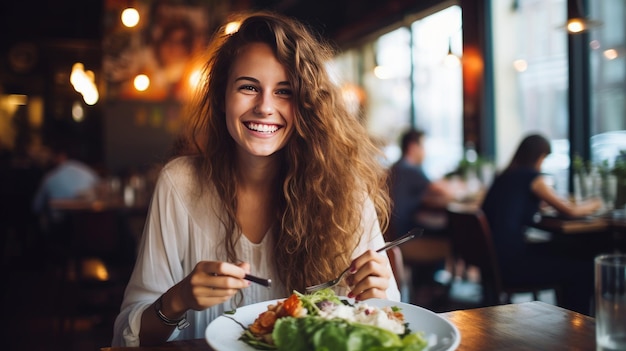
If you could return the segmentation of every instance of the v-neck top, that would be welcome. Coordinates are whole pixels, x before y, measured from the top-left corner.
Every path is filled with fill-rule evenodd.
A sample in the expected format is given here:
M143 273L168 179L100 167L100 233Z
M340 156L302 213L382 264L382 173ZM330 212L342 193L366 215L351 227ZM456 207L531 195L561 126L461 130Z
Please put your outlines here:
M196 264L201 261L226 261L224 242L226 230L220 220L220 198L214 190L200 191L191 155L171 160L162 170L155 187L139 247L136 263L125 292L124 299L114 327L113 346L138 346L141 317L144 310L166 291L191 273ZM272 257L273 237L271 228L259 244L251 243L243 234L235 246L237 257L251 266L251 274L272 279L272 288L267 288L254 283L242 290L244 305L287 297L285 285L278 280ZM232 299L202 311L188 311L186 316L191 325L181 331L175 329L169 340L203 338L208 324L226 311L233 310ZM363 203L362 218L362 237L351 257L357 257L369 248L376 249L385 245L372 201L368 199ZM388 299L398 301L400 297L396 282L392 275L387 292ZM336 294L344 296L349 292L344 288L336 288Z

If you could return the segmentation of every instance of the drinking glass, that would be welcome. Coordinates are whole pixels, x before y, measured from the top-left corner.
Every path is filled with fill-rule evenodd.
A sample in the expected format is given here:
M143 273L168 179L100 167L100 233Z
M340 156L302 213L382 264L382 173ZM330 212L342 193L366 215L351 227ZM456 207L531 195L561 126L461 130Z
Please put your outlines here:
M610 211L614 209L617 191L617 178L614 174L610 174L606 176L605 183L603 187L603 192L602 196L604 204L607 210Z
M606 254L595 257L595 286L596 308L596 351L609 351L626 350L626 254Z

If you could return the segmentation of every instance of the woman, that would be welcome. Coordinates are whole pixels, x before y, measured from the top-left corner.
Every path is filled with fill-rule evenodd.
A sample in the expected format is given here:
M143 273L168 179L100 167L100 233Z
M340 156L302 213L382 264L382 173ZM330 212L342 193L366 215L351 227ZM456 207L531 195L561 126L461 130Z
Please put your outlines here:
M366 132L356 118L347 112L337 88L324 70L333 53L300 23L275 14L259 13L245 18L237 32L222 37L207 65L206 80L193 116L192 141L199 155L175 158L165 166L156 185L135 268L126 290L121 312L116 321L113 345L159 344L169 339L203 338L206 325L224 312L245 304L285 297L295 290L304 292L305 287L332 279L345 267L351 266L351 274L335 293L360 300L377 297L399 300L399 294L387 257L373 251L385 244L380 229L387 226L389 203L384 169L377 163L378 150L369 140ZM246 273L273 279L272 287L268 289L243 279Z
M545 157L551 153L550 142L544 137L534 133L524 138L507 168L497 176L485 197L482 207L490 226L504 281L518 284L531 283L562 283L564 292L564 306L582 313L589 313L589 307L592 290L592 261L574 260L568 257L557 257L554 252L539 244L527 244L525 237L526 228L531 225L543 202L563 214L569 216L584 216L592 213L601 207L600 200L593 200L583 203L575 204L559 197L541 174L541 167Z

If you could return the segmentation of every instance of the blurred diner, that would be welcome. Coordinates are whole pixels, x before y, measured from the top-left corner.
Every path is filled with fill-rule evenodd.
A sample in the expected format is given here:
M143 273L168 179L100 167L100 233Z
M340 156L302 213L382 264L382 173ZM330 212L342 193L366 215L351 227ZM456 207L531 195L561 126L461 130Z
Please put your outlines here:
M563 290L563 307L585 314L590 314L593 290L593 264L591 260L573 258L560 253L567 250L552 250L550 246L537 243L529 243L526 238L526 229L533 225L541 206L548 205L567 216L583 216L591 214L602 206L598 199L593 199L581 204L576 204L558 196L542 175L541 168L545 158L551 153L550 142L541 134L530 134L521 141L508 166L496 176L484 199L481 207L487 218L492 234L498 260L501 268L503 281L518 284L528 283L533 284L559 283Z
M401 235L417 225L426 229L426 234L439 234L445 227L444 219L437 216L438 210L446 209L447 204L456 199L456 188L448 179L431 180L426 174L422 166L424 160L426 156L425 134L422 130L410 129L403 134L400 139L401 157L390 169L390 192L393 203L392 219L395 232L395 235Z
M41 181L33 199L32 208L35 213L41 216L49 226L53 226L61 224L64 219L63 213L51 207L50 203L55 200L80 199L93 199L96 195L96 189L101 180L100 175L91 167L79 159L79 155L77 151L79 145L66 137L60 136L51 145L52 156L50 168Z
M421 130L415 129L407 129L400 138L401 156L389 169L389 185L392 203L391 223L387 233L387 241L402 235L415 227L420 227L425 229L423 236L405 244L400 248L405 264L409 266L413 289L414 299L431 299L438 293L431 290L438 285L435 276L438 272L443 273L447 272L446 265L450 252L450 246L445 209L448 204L457 198L460 182L446 179L431 180L426 174L423 167L423 163L426 157L425 133Z

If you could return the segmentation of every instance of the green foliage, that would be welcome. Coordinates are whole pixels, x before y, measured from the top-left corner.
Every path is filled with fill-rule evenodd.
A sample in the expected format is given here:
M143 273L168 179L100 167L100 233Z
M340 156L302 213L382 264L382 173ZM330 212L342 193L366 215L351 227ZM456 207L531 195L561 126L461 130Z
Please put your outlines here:
M616 158L614 166L612 172L614 174L619 178L625 179L626 177L626 150L621 150L619 156Z

